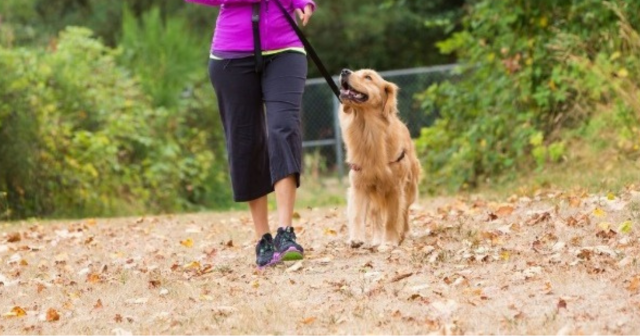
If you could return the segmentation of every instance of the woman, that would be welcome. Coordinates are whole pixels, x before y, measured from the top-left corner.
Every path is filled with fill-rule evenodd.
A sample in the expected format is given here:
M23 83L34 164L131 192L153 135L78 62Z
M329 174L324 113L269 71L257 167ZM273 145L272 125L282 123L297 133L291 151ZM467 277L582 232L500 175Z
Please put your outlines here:
M256 263L260 269L283 260L294 260L303 258L304 249L296 242L296 236L291 225L297 188L300 184L302 145L300 117L300 110L307 72L307 60L302 44L275 1L279 1L291 16L296 12L305 26L315 9L315 3L310 0L184 0L204 5L220 7L210 52L209 73L218 101L220 114L224 128L234 198L236 202L248 202L258 239L256 247ZM268 222L267 195L275 190L279 224L275 239L271 235ZM259 31L262 62L256 61L252 18L259 13Z

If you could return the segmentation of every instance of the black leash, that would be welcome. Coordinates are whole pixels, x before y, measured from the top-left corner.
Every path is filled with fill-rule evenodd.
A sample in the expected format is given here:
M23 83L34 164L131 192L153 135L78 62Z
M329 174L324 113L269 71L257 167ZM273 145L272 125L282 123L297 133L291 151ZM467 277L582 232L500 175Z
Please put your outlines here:
M260 14L260 2L253 4L252 22L254 42L254 49L256 73L261 73L263 69L263 62L261 49L261 43L259 26Z
M339 101L340 101L340 90L324 66L314 49L292 17L289 14L279 0L273 0L277 5L303 44L310 58L311 58ZM256 71L262 71L262 58L260 46L258 23L253 20L257 17L259 21L259 13L260 3L253 4L253 16L252 18L254 30L254 43L256 58Z

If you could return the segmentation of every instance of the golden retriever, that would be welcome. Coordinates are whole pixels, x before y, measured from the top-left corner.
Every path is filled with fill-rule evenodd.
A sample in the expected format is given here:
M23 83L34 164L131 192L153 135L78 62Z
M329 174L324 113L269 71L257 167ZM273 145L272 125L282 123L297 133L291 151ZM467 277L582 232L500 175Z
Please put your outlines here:
M341 106L339 116L342 135L346 149L347 162L351 169L349 173L350 185L347 198L347 212L349 232L349 243L354 249L365 244L365 224L368 220L372 230L372 244L382 250L398 246L409 232L409 207L417 198L421 169L408 128L398 117L397 100L398 87L393 83L386 81L374 70L366 69L355 71L344 69L340 75L341 88L340 92Z

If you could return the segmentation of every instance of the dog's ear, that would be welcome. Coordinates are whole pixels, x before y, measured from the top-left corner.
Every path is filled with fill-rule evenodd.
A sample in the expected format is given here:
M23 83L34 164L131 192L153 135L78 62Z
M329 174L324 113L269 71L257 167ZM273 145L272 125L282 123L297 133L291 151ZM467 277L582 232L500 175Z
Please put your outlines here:
M384 89L386 96L384 101L384 105L383 109L385 114L397 114L397 94L400 88L396 84L389 82L385 82Z

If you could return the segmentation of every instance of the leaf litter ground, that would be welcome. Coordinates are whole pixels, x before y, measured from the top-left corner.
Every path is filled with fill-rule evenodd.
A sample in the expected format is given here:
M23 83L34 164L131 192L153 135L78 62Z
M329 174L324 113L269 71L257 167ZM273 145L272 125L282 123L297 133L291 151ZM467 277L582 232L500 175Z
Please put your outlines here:
M411 209L412 234L399 248L381 253L374 248L350 249L346 243L346 220L344 207L308 209L296 213L295 226L299 241L307 250L304 261L284 263L260 272L254 269L254 228L246 212L154 216L133 218L4 223L0 240L0 330L4 334L465 334L636 334L640 329L640 189L632 186L617 195L594 195L579 191L546 190L527 197L511 197L498 203L478 196L423 199Z

